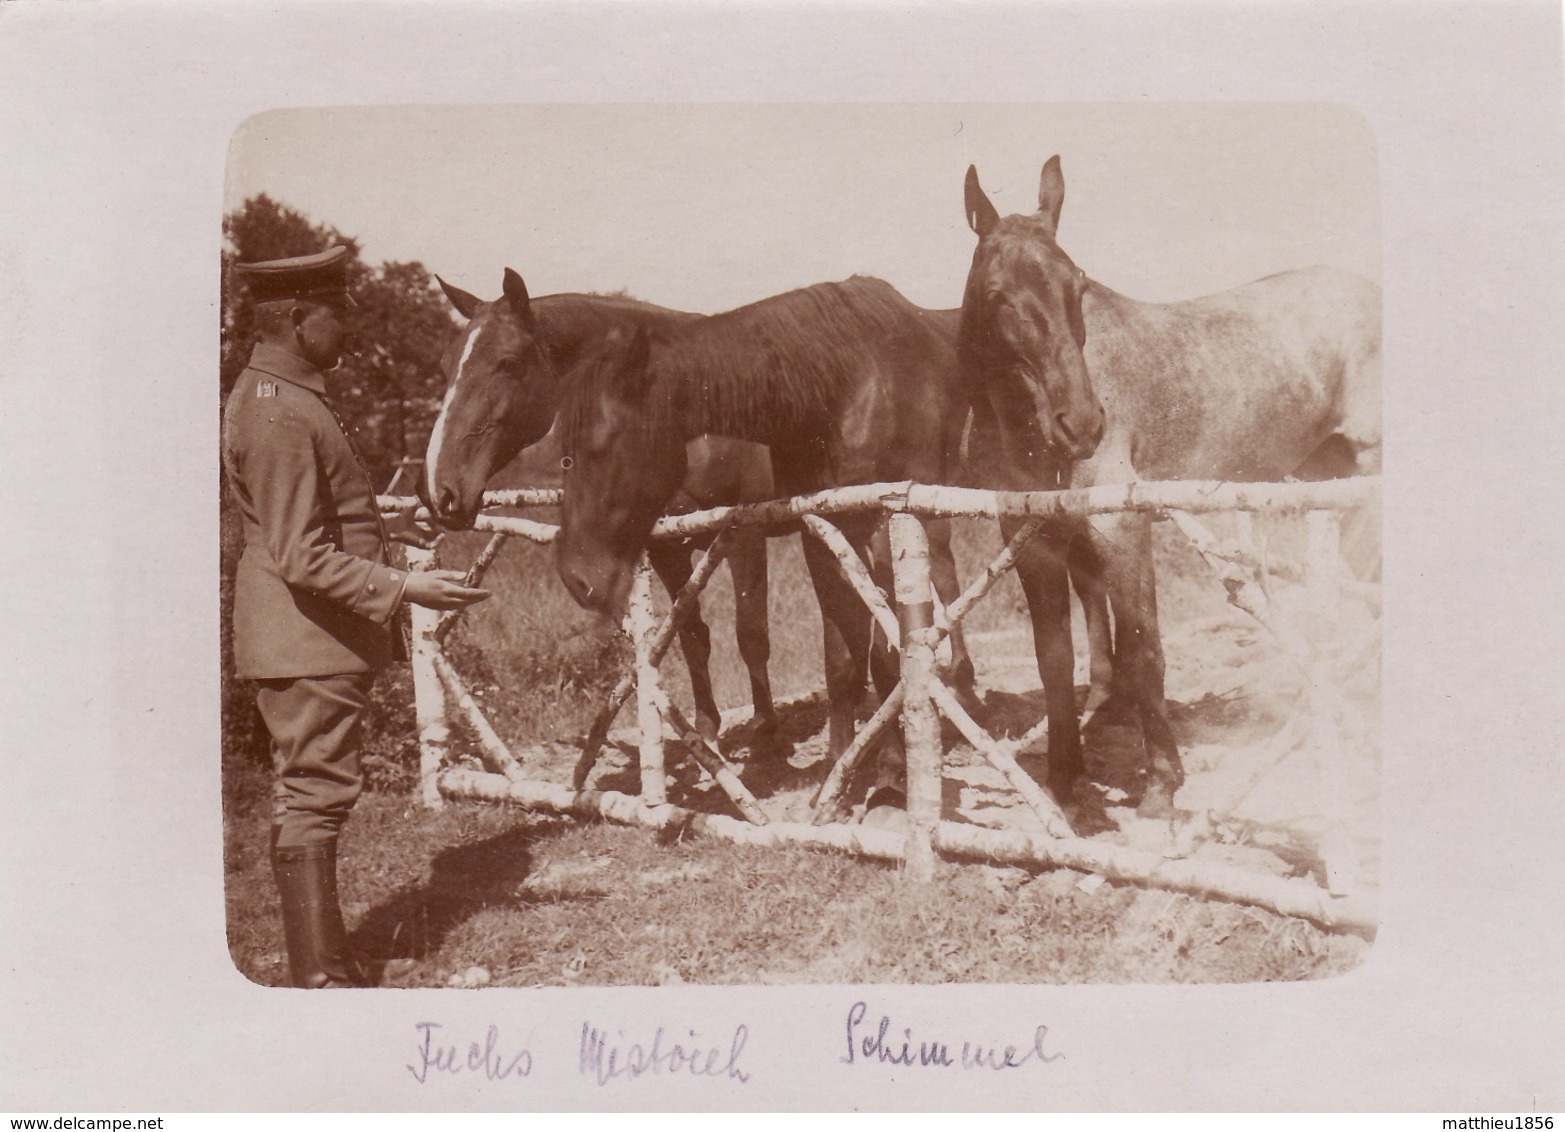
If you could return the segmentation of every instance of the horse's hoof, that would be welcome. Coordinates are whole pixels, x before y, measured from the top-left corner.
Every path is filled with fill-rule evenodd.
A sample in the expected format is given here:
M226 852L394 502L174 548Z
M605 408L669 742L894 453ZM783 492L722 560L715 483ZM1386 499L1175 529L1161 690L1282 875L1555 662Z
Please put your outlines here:
M1098 834L1118 831L1118 824L1107 812L1103 793L1100 787L1083 774L1075 780L1066 796L1071 802L1071 812L1068 816L1073 831L1080 837L1090 837Z
M1177 782L1159 776L1149 784L1136 810L1138 817L1158 820L1172 818L1177 812L1174 802L1174 797L1177 790Z
M1068 818L1071 829L1075 836L1082 838L1090 838L1102 834L1119 832L1119 825L1104 809L1101 804L1091 807L1080 807Z
M1064 766L1050 765L1042 783L1047 791L1062 808L1078 805L1087 797L1102 802L1094 783L1079 764L1075 766Z

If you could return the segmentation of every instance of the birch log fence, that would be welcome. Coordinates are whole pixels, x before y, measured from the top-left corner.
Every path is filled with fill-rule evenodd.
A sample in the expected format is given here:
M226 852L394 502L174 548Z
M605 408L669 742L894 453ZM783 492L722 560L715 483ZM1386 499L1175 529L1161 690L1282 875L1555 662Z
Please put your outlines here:
M1379 601L1342 577L1337 512L1378 500L1378 477L1306 483L1151 482L1056 491L1010 492L904 483L853 486L793 498L666 516L653 529L655 540L718 534L661 621L656 617L645 559L636 576L624 628L634 644L634 661L596 714L570 785L537 779L495 731L441 647L461 614L414 610L412 662L424 803L437 808L447 798L502 801L537 810L774 846L789 843L846 851L902 864L913 882L932 879L939 858L1079 869L1114 880L1260 906L1332 929L1371 934L1375 920L1349 841L1339 732L1351 719L1327 638L1344 594ZM1254 765L1222 803L1188 819L1181 838L1186 853L1288 753L1303 747L1313 756L1328 806L1320 849L1326 886L1077 836L1052 798L1019 766L1016 755L1043 734L1043 721L1019 738L995 738L973 717L939 677L933 658L941 642L1011 568L1023 547L1052 520L1112 511L1138 511L1172 519L1226 587L1230 602L1262 623L1303 676L1303 708L1254 758ZM662 687L658 667L724 555L730 528L793 522L826 546L886 637L901 653L900 681L830 769L815 802L812 823L771 820L723 754L696 732ZM1223 543L1195 517L1216 512L1305 514L1309 546L1302 569L1284 565L1276 574L1304 581L1313 629L1300 633L1274 614L1260 564L1245 546ZM1033 831L998 830L951 820L942 814L942 715L1023 799L1035 819ZM947 608L932 599L922 518L1002 518L1027 520ZM846 823L843 793L854 765L897 720L907 752L908 817L906 833ZM556 525L494 511L556 506L558 489L490 491L474 528L493 535L467 572L475 583L512 537L546 545L558 536ZM596 756L633 695L640 771L640 796L586 788ZM744 818L698 812L669 802L665 788L669 739L698 762ZM829 516L869 511L889 516L894 593L883 593ZM448 713L453 710L470 726L484 771L456 765ZM411 569L431 569L439 552L409 550ZM414 509L415 499L386 497L387 508Z

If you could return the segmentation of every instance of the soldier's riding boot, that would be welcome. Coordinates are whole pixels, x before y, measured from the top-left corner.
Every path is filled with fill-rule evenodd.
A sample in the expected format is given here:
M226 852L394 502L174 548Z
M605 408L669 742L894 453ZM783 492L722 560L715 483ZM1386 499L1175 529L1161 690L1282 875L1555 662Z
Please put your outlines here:
M346 929L340 911L336 879L336 843L327 843L273 849L274 872L280 894L292 985L305 988L337 988L363 985L363 978L348 949Z

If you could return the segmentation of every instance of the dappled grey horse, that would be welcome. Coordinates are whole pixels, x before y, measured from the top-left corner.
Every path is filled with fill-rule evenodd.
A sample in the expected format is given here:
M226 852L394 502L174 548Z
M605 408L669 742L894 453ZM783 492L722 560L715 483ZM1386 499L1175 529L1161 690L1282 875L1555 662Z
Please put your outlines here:
M1342 269L1316 267L1280 273L1219 294L1177 303L1138 303L1088 278L1055 241L1065 188L1057 156L1042 169L1037 213L1000 217L969 167L965 189L966 217L979 238L964 293L960 334L961 364L976 393L990 408L996 458L988 474L1017 490L1051 485L1066 461L1070 487L1169 479L1262 481L1378 472L1380 441L1380 287ZM1147 748L1149 775L1142 811L1165 814L1184 775L1164 703L1164 660L1159 633L1148 515L1126 512L1063 525L1039 553L1063 561L1064 545L1085 539L1106 587L1114 618L1113 677L1102 718L1127 720L1139 727ZM1065 605L1063 568L1053 568L1040 592L1027 588L1045 688L1070 685L1069 619L1059 616ZM1084 770L1077 717L1064 698L1050 692L1049 779L1056 796ZM1085 453L1075 388L1085 379L1103 410L1101 438Z

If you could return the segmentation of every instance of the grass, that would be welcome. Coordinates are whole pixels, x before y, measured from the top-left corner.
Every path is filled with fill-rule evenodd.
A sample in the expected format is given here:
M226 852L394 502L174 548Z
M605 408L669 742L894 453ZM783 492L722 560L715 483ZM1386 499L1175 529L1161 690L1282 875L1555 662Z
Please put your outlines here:
M930 889L912 885L896 868L805 849L759 850L710 840L664 844L646 831L575 822L478 803L452 803L432 812L414 799L418 758L407 664L382 675L364 752L369 786L344 834L340 868L344 912L358 953L374 972L397 959L386 982L400 986L492 985L533 986L776 983L1069 983L1278 982L1326 977L1357 967L1369 944L1261 910L1127 886L1091 885L1081 873L944 865ZM557 583L551 551L513 539L485 580L497 597L474 610L449 641L451 656L502 737L515 744L570 742L583 734L629 651L610 626L578 609ZM286 983L286 957L266 850L270 784L248 719L236 708L225 727L224 789L228 940L238 970L264 986ZM779 699L820 686L820 618L796 538L771 543L772 681ZM1154 538L1160 612L1168 633L1225 614L1224 593L1188 544L1160 524ZM702 603L712 629L712 674L721 706L747 704L750 687L732 635L732 586L720 570ZM1184 743L1255 742L1273 723L1229 697L1200 714L1186 704L1175 719ZM1015 578L1004 578L968 620L972 639L1001 636L1026 651L1025 604ZM971 576L999 547L993 525L959 520L954 539L960 575ZM1296 525L1256 525L1279 556L1300 557ZM484 543L485 535L461 535L446 542L447 564L466 564ZM684 664L675 658L663 668L671 696L690 703ZM821 772L780 765L767 769L786 786L817 780ZM1212 653L1184 669L1198 684L1225 659ZM1228 664L1250 664L1242 650Z
M344 835L340 867L344 909L358 953L376 970L395 958L415 961L394 985L446 986L454 980L512 986L620 984L1225 982L1294 980L1331 976L1356 966L1368 944L1259 910L1109 884L1082 887L1080 873L945 865L932 888L913 888L897 868L807 850L759 850L710 841L663 843L649 832L551 818L474 802L428 811L414 799L417 761L408 670L404 664L382 676L364 756L370 785ZM450 653L503 738L522 746L579 737L621 669L627 648L609 626L577 609L557 583L549 550L514 541L485 579L496 595L450 638ZM230 749L224 764L229 942L234 962L248 978L268 986L286 983L286 961L266 854L269 776L252 755ZM820 621L796 539L774 541L771 551L772 676L779 698L820 686ZM1187 546L1160 529L1157 544L1161 611L1166 622L1192 621L1224 610L1222 592ZM713 675L721 704L746 703L749 686L732 637L732 589L720 571L703 605L713 629ZM1008 577L968 623L975 636L1014 630L1026 621L1019 585ZM991 525L959 523L955 543L963 577L999 549ZM447 561L460 565L478 552L482 535L448 539ZM688 703L688 682L678 660L665 667L671 694Z
M524 742L566 741L591 722L580 706L611 687L628 652L610 626L571 602L555 577L551 549L513 540L484 579L496 597L468 615L469 621L450 640L461 671L485 694L498 701L493 721L504 736ZM797 537L771 541L769 619L772 646L770 667L775 695L780 699L822 686L821 619ZM1174 539L1157 539L1161 611L1171 621L1222 612L1224 594L1189 547ZM727 570L719 570L703 595L702 612L712 628L712 679L719 703L726 708L749 703L749 681L732 634L734 598ZM965 625L974 636L1028 625L1026 605L1015 575L1006 575L969 617ZM960 577L970 577L1001 549L994 524L957 520L953 541ZM487 539L483 535L450 537L443 553L455 564L472 560ZM681 658L675 655L663 669L671 694L689 704L689 680ZM1078 612L1076 641L1086 640ZM659 613L666 609L666 595L658 592Z
M490 986L830 983L1118 983L1283 981L1329 976L1355 967L1367 944L1258 910L1109 884L1084 892L1081 874L978 866L944 867L932 888L912 886L898 870L839 855L796 849L770 851L705 840L665 845L646 831L544 818L475 803L455 803L436 813L384 791L362 801L344 839L341 870L342 901L357 953L374 969L395 958L416 962L393 986L447 986L479 967ZM261 984L283 985L287 966L265 858L264 780L258 774L230 811L228 877L231 952L240 971Z

